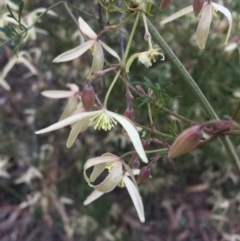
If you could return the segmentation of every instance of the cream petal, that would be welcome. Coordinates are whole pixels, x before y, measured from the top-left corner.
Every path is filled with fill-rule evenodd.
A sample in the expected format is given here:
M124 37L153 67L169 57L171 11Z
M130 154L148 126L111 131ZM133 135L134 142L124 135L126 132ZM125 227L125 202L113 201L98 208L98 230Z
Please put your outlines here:
M112 169L107 176L101 183L97 185L93 185L89 183L89 185L93 187L94 189L104 193L107 193L113 190L118 184L122 178L122 162L120 161L116 161L118 162L115 162L113 167Z
M56 63L69 61L79 57L80 56L94 45L95 41L93 40L89 40L81 45L62 54L56 57L56 58L52 61Z
M96 190L94 190L87 198L84 202L83 204L86 205L90 204L92 202L104 194L105 193L100 192Z
M53 90L49 90L41 92L42 95L46 97L55 99L66 98L73 96L75 94L71 91L67 91Z
M133 54L128 60L126 64L126 71L128 74L129 70L129 69L131 65L135 58L139 56L139 54L142 54L140 53L135 53L137 54Z
M111 154L109 156L106 152L106 156L105 154L99 157L92 158L88 160L87 161L84 165L84 172L83 172L85 180L89 183L91 181L91 177L90 175L90 180L88 177L86 173L86 170L94 166L101 164L112 163L120 161L119 157L115 155ZM93 176L92 178L94 178Z
M148 160L144 150L137 130L136 129L134 124L127 118L123 116L110 111L108 111L108 114L118 121L126 131L134 146L137 153L142 160L143 162L148 163Z
M106 167L106 164L104 163L99 164L95 165L92 172L90 176L90 182L94 182L99 175L103 172Z
M10 71L16 63L17 59L15 56L9 61L8 62L5 66L4 66L1 77L4 79L6 76Z
M201 17L197 28L196 37L197 42L200 49L204 49L209 32L210 27L212 19L212 8L211 4L206 4L203 9L202 15Z
M92 112L85 112L74 115L69 117L54 124L48 127L41 130L34 132L37 134L41 134L52 131L56 130L69 125L78 121L80 121L86 118L87 120L95 115L99 114L101 111L94 111Z
M38 73L36 69L30 62L30 61L23 57L19 57L18 60L20 62L26 66L30 71L32 74L37 75L37 73Z
M104 65L104 55L102 47L100 42L99 41L95 43L94 47L93 56L93 60L91 69L91 73L90 74L96 73L98 71L102 70Z
M212 1L212 6L216 9L224 14L228 20L229 24L229 27L227 35L225 42L226 45L228 41L228 39L229 39L232 28L232 25L233 21L231 12L225 7L216 3L213 3Z
M189 14L187 13L193 12L193 8L192 5L189 6L179 11L168 17L162 21L161 20L160 25L163 25L176 19L183 16L184 15Z
M75 111L78 104L78 100L76 96L74 96L70 98L67 104L64 109L64 110L59 119L59 121L60 121L69 117L72 115L73 115L74 111Z
M116 58L120 61L120 58L116 51L115 51L103 42L101 40L100 42L101 44L104 49L110 54Z
M7 90L9 91L11 89L10 85L6 82L6 80L0 77L0 86L1 86Z
M70 148L72 146L76 139L79 133L81 133L85 131L88 127L89 123L89 119L87 118L86 118L79 121L75 124L74 125L69 135L67 142L67 148Z
M96 40L97 39L97 35L85 21L80 17L79 16L78 22L79 20L79 25L80 29L82 32L83 33L88 37L93 40Z
M137 211L139 218L141 222L145 222L145 218L143 205L141 197L135 186L131 180L126 176L125 177L124 175L123 180L131 198Z
M74 84L68 83L70 84L65 85L70 88L72 92L76 93L79 92L79 87L75 84Z

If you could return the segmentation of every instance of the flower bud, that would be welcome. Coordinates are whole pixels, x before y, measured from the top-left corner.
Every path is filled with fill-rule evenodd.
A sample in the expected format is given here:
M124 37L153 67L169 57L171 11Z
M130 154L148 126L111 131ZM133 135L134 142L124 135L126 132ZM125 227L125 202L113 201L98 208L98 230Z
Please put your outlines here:
M147 140L142 140L143 149L146 150L148 149L149 145L149 141Z
M170 4L172 1L173 0L161 0L161 2L160 7L161 11L165 10Z
M200 140L202 136L202 127L200 126L194 126L192 127L187 129L180 134L173 143L169 150L168 157L169 158L174 158L181 155L191 151L192 150L198 145Z
M198 15L202 9L204 4L205 0L193 0L193 3L192 4L195 16L199 16Z
M135 119L135 112L133 108L132 107L128 107L124 112L124 114L123 115L130 119L132 121L136 120Z
M131 163L131 168L134 169L138 169L140 165L139 159L138 158L134 158L132 162Z
M90 111L92 108L94 104L95 100L95 92L93 87L91 86L93 85L86 85L83 90L82 93L81 99L83 104L83 108L84 107L86 111Z
M146 166L141 169L137 179L137 182L140 183L147 181L149 179L151 171L150 167L148 165Z

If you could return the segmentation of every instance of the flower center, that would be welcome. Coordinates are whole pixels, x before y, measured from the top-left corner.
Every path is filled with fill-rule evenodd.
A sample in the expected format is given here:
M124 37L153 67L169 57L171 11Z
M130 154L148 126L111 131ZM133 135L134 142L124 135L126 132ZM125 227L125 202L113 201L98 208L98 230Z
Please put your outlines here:
M90 125L94 127L95 131L97 128L98 130L102 129L106 131L109 130L111 130L117 123L104 109L100 114L94 117L89 120L90 121Z

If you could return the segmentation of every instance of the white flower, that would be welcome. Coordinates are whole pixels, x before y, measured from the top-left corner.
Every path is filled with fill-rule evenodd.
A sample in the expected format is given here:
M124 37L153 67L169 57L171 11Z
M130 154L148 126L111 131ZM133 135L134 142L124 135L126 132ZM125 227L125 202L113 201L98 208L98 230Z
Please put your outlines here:
M212 16L216 14L217 10L223 13L227 18L229 23L229 27L226 39L225 44L227 43L231 32L232 26L232 16L229 10L223 6L216 3L209 1L211 2L205 2L202 9L201 13L201 17L198 25L196 33L196 37L197 43L200 49L204 49L205 45L209 32L210 25L212 20ZM163 25L180 17L191 12L193 12L193 8L192 5L181 10L162 21L161 20L160 25Z
M20 177L13 182L16 184L26 183L29 184L32 180L33 179L37 178L41 178L43 177L40 171L38 171L35 167L31 166L32 167L29 167L27 171Z
M31 64L32 59L31 55L28 52L24 51L20 51L17 58L17 56L14 56L11 58L3 69L1 74L0 75L0 85L7 90L10 90L10 86L9 85L6 81L5 78L9 72L14 66L16 64L24 64L30 71L33 75L37 75L37 71L35 67Z
M10 178L10 177L9 173L5 170L5 166L8 164L8 158L1 158L0 156L0 177L6 178Z
M104 61L103 47L107 52L108 52L115 57L120 61L120 58L116 52L103 42L99 40L97 35L84 20L80 17L79 18L79 26L81 30L89 39L88 41L75 48L68 51L60 55L53 60L53 62L64 62L72 60L79 57L80 56L89 49L93 48L93 60L92 64L91 73L90 74L94 73L103 69Z
M148 51L137 53L132 55L127 62L126 67L126 72L129 72L129 69L132 63L137 56L139 61L143 64L148 68L151 66L152 66L152 62L156 62L155 56L160 55L162 56L161 60L164 60L165 58L163 54L164 53L159 53L160 48L156 48L158 49L149 49Z
M119 157L114 155L110 153L107 153L99 157L92 158L87 161L84 166L84 177L87 182L91 186L95 189L87 198L84 202L84 205L87 205L101 196L105 193L112 191L116 186L126 187L133 202L138 214L140 221L143 222L145 221L143 203L132 171L130 167L123 161ZM109 169L109 173L107 176L100 184L96 185L90 183L94 182L97 178L105 169ZM90 167L94 167L94 168L89 178L86 173L87 169L92 168ZM123 167L126 169L123 172ZM131 180L129 177L130 174Z
M67 84L67 87L71 88L70 89L70 91L58 90L49 90L41 92L42 95L49 98L57 99L64 98L68 98L68 103L65 107L63 112L61 115L60 120L62 120L72 115L74 111L75 111L78 104L78 98L79 88L77 85L73 84Z
M71 147L75 141L79 133L83 132L87 129L89 125L95 127L93 128L98 130L102 129L106 131L111 129L119 122L123 127L128 134L134 146L136 151L141 159L146 163L148 162L146 155L144 150L137 130L133 122L132 122L126 117L107 110L107 109L103 108L103 109L95 111L87 112L83 112L69 117L46 128L38 131L37 130L36 134L40 134L52 131L69 125L75 123L70 133L69 137L67 141L67 147Z
M41 14L46 11L46 8L38 8L29 13L25 16L21 18L21 23L27 28L31 26L33 27L31 27L28 31L27 29L27 34L24 39L24 43L25 42L30 38L32 40L36 40L36 32L38 32L47 35L47 31L46 31L43 29L38 28L35 26L32 26L33 25L37 19L39 14ZM8 11L7 13L3 14L0 19L0 27L5 27L3 26L7 23L11 23L16 25L17 26L20 24L14 19L8 16L9 15ZM54 11L50 10L46 13L48 14L56 17L57 15ZM13 13L18 19L17 13Z

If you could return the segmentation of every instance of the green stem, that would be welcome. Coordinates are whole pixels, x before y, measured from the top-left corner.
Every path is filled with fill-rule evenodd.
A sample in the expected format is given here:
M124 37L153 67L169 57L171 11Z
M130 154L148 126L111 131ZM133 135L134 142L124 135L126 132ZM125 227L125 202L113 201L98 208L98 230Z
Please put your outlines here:
M132 29L128 42L123 58L123 62L125 65L125 60L126 60L131 46L132 40L136 30L139 20L140 12L138 12ZM110 94L120 74L122 70L123 69L119 69L116 75L109 88L108 89L108 90L105 97L104 102L103 104L104 108L107 108L107 102Z
M232 116L232 119L235 120L236 120L240 111L240 101L239 101L237 106Z
M203 108L210 119L219 119L217 115L201 90L188 72L184 66L170 48L161 36L157 30L147 18L147 20L150 32L152 36L165 53L182 76L185 81L185 82L189 87L192 92L202 105ZM222 136L224 137L220 137L222 141L222 142L225 147L235 166L239 176L240 178L240 161L228 136Z
M125 48L125 52L123 58L123 64L125 65L127 57L128 57L129 52L132 42L137 26L139 21L140 11L138 11L133 27L130 35L129 38L126 49Z
M110 86L108 89L108 90L105 97L103 105L105 109L106 107L107 109L107 102L110 94L119 76L121 72L121 69L119 69Z
M158 149L154 150L144 151L148 154L153 153L164 154L168 153L169 149L167 148L162 148L164 149Z

